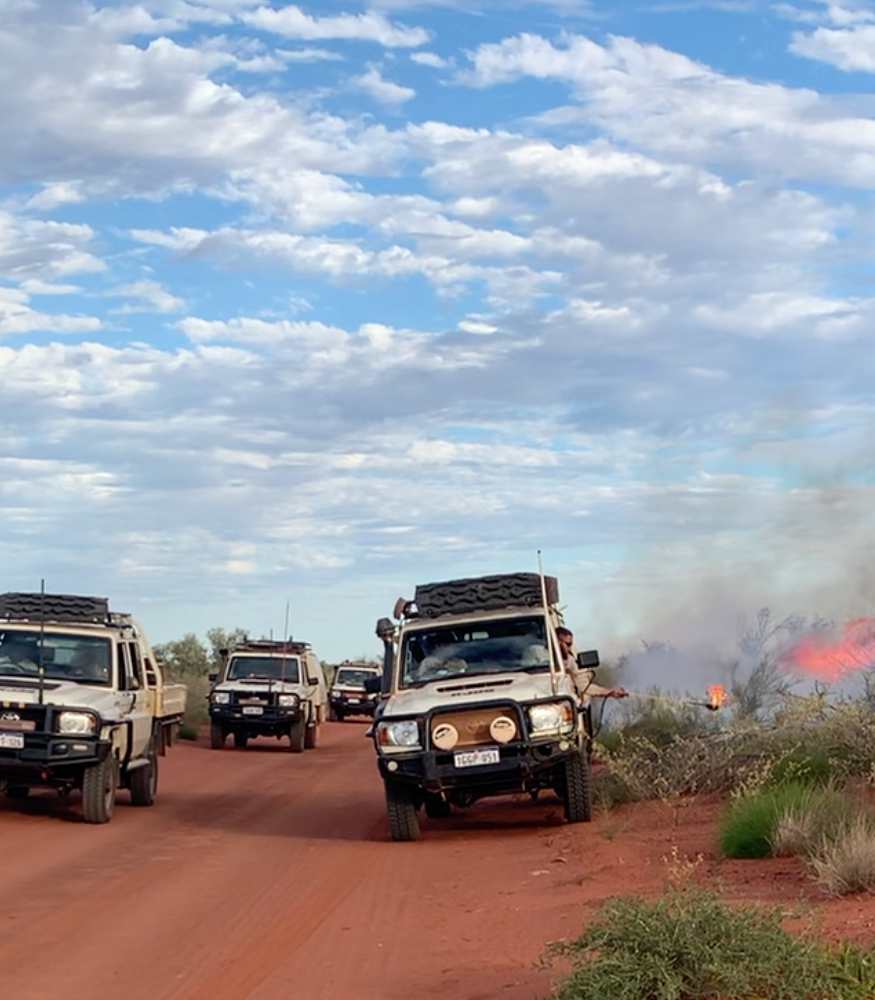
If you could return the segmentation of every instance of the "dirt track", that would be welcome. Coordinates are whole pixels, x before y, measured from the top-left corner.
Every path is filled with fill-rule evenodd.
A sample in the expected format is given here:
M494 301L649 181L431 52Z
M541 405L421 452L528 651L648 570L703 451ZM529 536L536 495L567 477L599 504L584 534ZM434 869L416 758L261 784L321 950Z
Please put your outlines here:
M721 861L714 856L715 822L721 804L696 801L677 813L658 803L642 803L598 816L592 824L566 825L557 799L483 802L451 821L423 821L424 841L397 845L388 841L381 787L363 723L328 724L319 750L293 756L272 740L241 750L210 751L205 745L179 743L162 763L159 802L153 809L134 809L123 792L112 824L98 827L81 823L75 798L66 805L52 792L23 803L0 802L0 978L4 1000L124 998L130 1000L380 1000L534 1000L548 996L554 972L535 967L548 941L576 935L595 904L617 893L652 894L675 874L721 884L735 899L790 904L829 937L871 944L875 933L875 898L821 899L796 859Z
M152 809L134 809L123 792L112 824L95 827L80 823L75 795L66 805L54 792L36 795L27 803L0 803L2 902L0 913L0 976L4 997L26 1000L125 996L127 1000L271 1000L300 994L311 1000L505 999L526 1000L549 993L549 974L533 967L548 939L567 933L567 917L577 909L574 881L545 900L539 893L557 838L594 829L563 825L558 802L481 805L459 819L423 823L425 840L411 845L389 842L380 782L362 722L325 725L320 749L294 756L275 741L260 741L246 750L211 751L202 745L179 743L162 762L158 803Z

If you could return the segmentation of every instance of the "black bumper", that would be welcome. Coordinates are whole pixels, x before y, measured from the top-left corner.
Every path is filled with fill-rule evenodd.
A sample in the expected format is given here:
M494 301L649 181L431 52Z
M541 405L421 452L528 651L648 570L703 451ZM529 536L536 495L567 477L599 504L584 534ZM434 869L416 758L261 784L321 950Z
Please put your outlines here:
M351 702L348 697L329 695L329 700L330 706L335 712L339 712L345 715L352 715L357 714L373 716L377 703L377 698L369 698L365 695L358 697L357 702Z
M453 752L426 751L408 755L378 755L378 766L383 780L408 785L430 793L464 788L485 793L491 790L496 792L513 791L547 778L563 761L581 751L571 739L566 749L561 749L559 741L514 744L490 748L499 750L499 762L475 766L457 767Z
M8 779L33 783L46 783L75 781L83 770L106 759L112 748L112 741L86 737L28 732L25 736L25 746L18 749L0 748L0 781Z
M244 714L243 710L244 706L231 704L229 705L211 706L209 711L211 722L221 725L227 732L244 731L251 733L271 733L287 731L290 725L301 720L304 716L301 706L289 709L272 706L265 706L261 714Z

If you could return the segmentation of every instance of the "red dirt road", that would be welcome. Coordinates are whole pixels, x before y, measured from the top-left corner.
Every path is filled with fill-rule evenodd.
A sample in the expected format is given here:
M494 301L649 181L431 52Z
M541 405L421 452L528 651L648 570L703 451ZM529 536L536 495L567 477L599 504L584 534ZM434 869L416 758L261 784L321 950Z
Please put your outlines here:
M319 750L293 756L274 741L258 742L246 750L211 751L202 745L179 743L163 761L158 802L152 809L134 809L123 792L113 822L103 827L80 823L76 798L66 804L50 792L23 803L0 803L0 887L0 978L4 997L37 1000L125 996L125 1000L281 1000L300 995L312 1000L529 1000L547 997L555 972L536 967L547 941L576 935L592 905L616 893L652 891L668 879L673 845L684 858L706 857L697 868L730 879L739 897L798 900L807 883L791 861L723 864L712 860L714 807L684 809L677 826L665 807L649 804L598 817L592 824L567 826L556 799L484 802L450 821L423 821L424 841L397 845L388 840L380 782L362 723L327 724ZM834 926L852 930L859 940L872 936L873 904L848 901L824 907Z

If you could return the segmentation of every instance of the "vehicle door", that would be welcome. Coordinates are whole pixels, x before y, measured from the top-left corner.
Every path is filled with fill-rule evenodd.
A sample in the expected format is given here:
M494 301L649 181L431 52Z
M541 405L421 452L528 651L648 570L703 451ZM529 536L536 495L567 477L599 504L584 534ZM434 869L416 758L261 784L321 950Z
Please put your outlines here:
M307 675L306 679L309 684L310 698L313 705L317 708L320 720L325 717L328 697L328 690L321 662L315 655L307 653L304 665Z
M126 719L129 723L132 741L131 752L132 759L142 756L146 753L152 737L154 708L152 704L153 695L147 685L139 645L134 641L126 640L119 643L119 667L120 683L130 707L126 714Z

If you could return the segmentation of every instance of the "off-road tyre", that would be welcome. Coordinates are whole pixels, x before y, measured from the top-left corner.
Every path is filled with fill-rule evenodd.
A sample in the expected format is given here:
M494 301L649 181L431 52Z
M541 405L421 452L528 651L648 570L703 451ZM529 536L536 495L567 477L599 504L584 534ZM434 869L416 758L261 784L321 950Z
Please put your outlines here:
M462 579L416 586L414 601L420 614L425 617L499 609L507 607L539 607L543 601L541 578L538 573L514 573ZM548 604L557 604L559 599L557 578L548 575L544 580Z
M118 761L111 752L103 761L86 768L83 776L82 793L82 809L83 817L87 823L96 824L106 823L111 820L114 812L116 793L118 786Z
M64 622L105 622L109 617L109 607L107 598L86 596L53 594L7 592L0 595L0 618L14 618L35 621L49 620Z
M236 732L233 735L233 740L235 748L242 749L246 748L248 741L248 737L246 733Z
M430 794L425 796L424 806L424 810L427 816L431 819L444 819L449 818L452 814L452 808L449 802L445 800L442 796L434 794Z
M149 756L149 764L131 771L128 781L132 805L139 807L146 807L154 805L157 793L158 777L158 753L152 752Z
M318 746L319 727L317 723L306 727L304 749L314 749Z
M292 753L299 753L303 752L306 746L306 720L302 718L292 723L289 733L289 748Z
M405 787L386 782L385 789L389 827L391 839L396 842L415 841L419 839L421 835L417 812L417 805L413 793Z
M25 785L7 785L4 789L4 794L6 798L16 800L23 800L28 798L31 790L29 786Z
M226 732L220 724L213 722L210 727L210 744L212 749L219 750L224 747L226 736Z
M592 800L589 759L585 749L570 755L563 763L560 785L565 817L569 823L590 822L592 818Z

